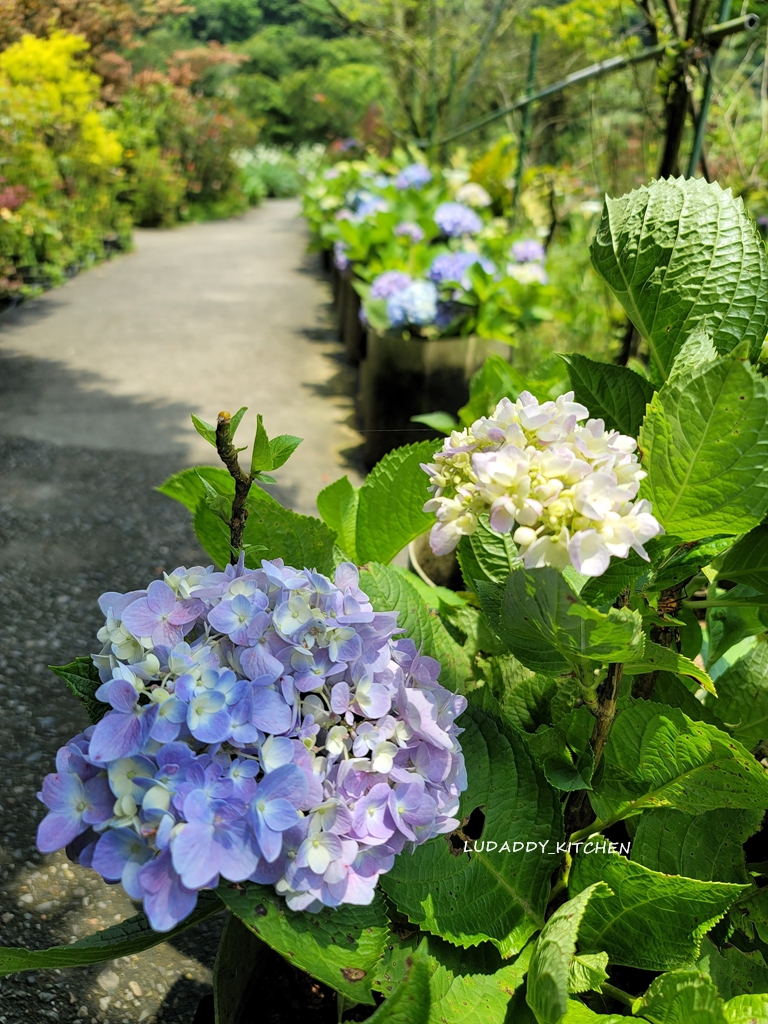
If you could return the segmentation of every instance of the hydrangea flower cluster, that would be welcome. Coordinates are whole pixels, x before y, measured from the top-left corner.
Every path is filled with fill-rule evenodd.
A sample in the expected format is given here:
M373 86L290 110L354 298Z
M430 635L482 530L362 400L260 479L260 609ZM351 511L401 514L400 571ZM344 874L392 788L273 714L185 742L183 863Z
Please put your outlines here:
M647 560L644 543L663 532L647 500L635 500L644 474L637 457L635 439L607 429L602 419L588 419L588 409L574 400L573 391L543 404L525 390L514 403L504 397L490 417L483 417L463 431L454 431L430 464L421 466L429 476L433 497L424 505L425 512L434 512L438 518L430 533L430 543L434 554L446 554L455 548L461 537L475 533L480 515L488 512L491 528L501 534L512 533L526 568L553 566L562 569L569 564L587 576L600 576L607 570L611 557L626 558L632 549Z
M347 254L349 248L348 244L343 241L335 241L333 248L333 261L337 270L342 271L346 270L350 265L350 260Z
M215 887L221 879L272 884L294 910L371 902L379 875L391 869L397 853L457 827L458 797L467 784L456 721L467 701L438 684L439 663L420 654L411 640L395 639L397 612L374 613L352 564L340 565L333 581L317 572L286 567L279 558L251 571L240 562L219 573L211 567L180 568L138 592L104 594L99 603L107 621L98 634L105 647L94 659L103 681L95 696L110 706L104 718L58 750L55 773L46 776L39 797L49 810L38 829L38 847L44 854L66 847L69 855L141 901L154 930L168 931L193 910L199 889Z
M468 268L478 262L488 274L495 273L496 268L492 261L475 252L460 251L440 254L434 259L428 272L428 278L439 285L449 282L458 282L465 288L470 288L470 282L467 276Z
M491 196L483 186L476 182L472 181L468 181L459 188L456 194L456 200L461 203L477 208L482 208L490 206L492 202Z
M482 227L482 221L476 212L468 206L458 202L443 202L438 205L434 214L435 223L442 233L449 237L456 237L467 234L472 235L480 231Z
M393 233L398 237L406 237L415 243L419 243L424 239L425 235L424 231L418 223L409 221L404 221L395 226Z
M415 280L404 288L393 293L387 300L386 312L391 326L395 327L408 324L421 326L433 323L438 311L438 293L434 282L423 280Z
M512 260L507 267L507 274L522 284L531 284L535 283L548 284L548 276L544 266L546 255L543 245L537 239L523 239L512 244L509 254Z
M401 191L411 188L420 189L431 182L433 178L432 173L428 167L421 163L414 163L404 168L394 179L393 183L395 188Z
M388 299L393 295L409 286L412 282L411 276L403 271L395 270L389 270L383 272L374 279L371 285L370 294L370 299Z

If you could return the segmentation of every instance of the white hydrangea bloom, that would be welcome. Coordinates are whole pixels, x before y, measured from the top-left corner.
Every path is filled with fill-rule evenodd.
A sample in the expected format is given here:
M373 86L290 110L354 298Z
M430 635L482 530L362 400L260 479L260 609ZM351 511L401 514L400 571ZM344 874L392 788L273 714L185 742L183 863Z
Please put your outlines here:
M475 533L480 515L488 512L491 528L501 534L511 533L526 568L549 566L560 568L570 565L587 576L603 575L612 557L626 558L632 549L648 560L643 544L663 532L646 499L636 500L644 473L638 461L635 439L607 429L602 419L588 419L588 410L574 399L573 391L542 404L529 392L523 392L515 403L503 398L491 416L479 419L464 431L454 431L430 464L421 466L429 474L432 497L423 508L436 514L437 520L429 536L433 553L440 555L454 550L461 537Z
M475 208L483 208L491 205L492 199L486 189L478 183L473 181L468 181L460 187L456 194L456 200L460 202Z

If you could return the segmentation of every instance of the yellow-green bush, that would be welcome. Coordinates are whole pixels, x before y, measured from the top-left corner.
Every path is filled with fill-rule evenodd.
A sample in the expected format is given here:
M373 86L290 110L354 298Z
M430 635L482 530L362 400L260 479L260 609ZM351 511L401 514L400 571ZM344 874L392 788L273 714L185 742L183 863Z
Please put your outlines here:
M117 135L106 127L98 104L100 80L87 66L87 43L80 37L56 31L48 40L27 35L0 54L0 263L0 298L19 292L23 294L62 279L67 272L102 258L111 247L127 246L130 236L130 218L117 197L121 181L122 148Z

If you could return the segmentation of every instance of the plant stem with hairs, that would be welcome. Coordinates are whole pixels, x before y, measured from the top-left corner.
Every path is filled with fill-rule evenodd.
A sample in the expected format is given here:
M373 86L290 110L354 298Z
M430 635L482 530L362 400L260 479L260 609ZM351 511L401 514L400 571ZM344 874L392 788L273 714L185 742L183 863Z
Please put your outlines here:
M237 451L231 440L231 413L222 410L217 417L216 432L216 446L219 456L235 482L235 492L229 524L230 532L230 564L236 564L243 544L243 535L248 515L246 502L253 480L251 475L244 473L239 463Z

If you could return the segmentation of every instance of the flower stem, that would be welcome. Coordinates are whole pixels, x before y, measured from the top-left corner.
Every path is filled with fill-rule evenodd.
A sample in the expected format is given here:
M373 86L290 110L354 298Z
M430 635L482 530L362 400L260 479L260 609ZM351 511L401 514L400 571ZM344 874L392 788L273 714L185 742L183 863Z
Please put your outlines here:
M248 514L248 510L245 504L254 478L243 471L239 464L237 452L231 440L231 416L229 412L223 411L218 414L216 429L216 446L219 456L235 482L235 492L229 524L230 530L230 564L237 563L243 542L243 534Z

